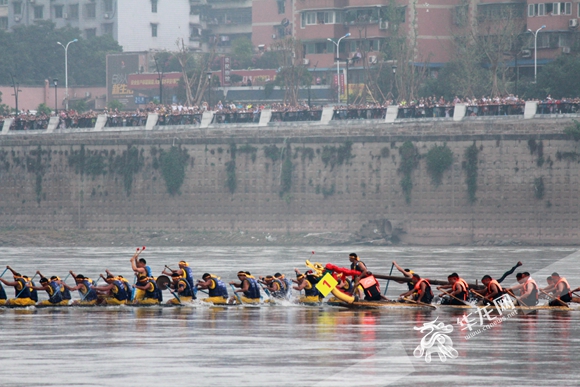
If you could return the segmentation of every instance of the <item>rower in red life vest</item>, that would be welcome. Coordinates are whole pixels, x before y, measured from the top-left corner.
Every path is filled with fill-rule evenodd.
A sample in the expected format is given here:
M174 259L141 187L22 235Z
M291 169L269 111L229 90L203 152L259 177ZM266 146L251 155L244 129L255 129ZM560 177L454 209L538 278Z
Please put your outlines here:
M484 305L488 305L492 304L495 299L502 296L505 293L499 282L488 275L486 275L482 278L482 282L486 287L486 292L482 295L483 297L482 301Z
M412 276L413 283L415 284L413 288L406 292L400 295L401 299L412 295L412 300L423 303L430 304L434 296L429 281L426 279L422 279L418 274L414 273Z
M538 304L539 292L539 287L537 283L533 280L528 271L523 273L517 273L516 277L519 284L510 288L506 289L506 291L517 292L518 305L523 306L534 306Z
M443 285L436 288L439 290L451 289L451 292L446 292L449 297L442 298L447 295L443 293L439 296L442 297L441 304L445 305L464 305L468 295L469 287L466 281L459 277L458 273L453 273L448 276L449 285Z
M355 290L362 288L363 293L365 301L379 301L386 298L382 296L380 289L379 283L371 272L367 271L363 275L355 277L355 281L353 286Z
M553 291L553 298L549 305L550 306L566 306L566 302L567 303L571 301L571 289L569 284L564 277L560 277L558 273L554 272L551 276L554 282L551 288L552 289L546 288L545 291Z

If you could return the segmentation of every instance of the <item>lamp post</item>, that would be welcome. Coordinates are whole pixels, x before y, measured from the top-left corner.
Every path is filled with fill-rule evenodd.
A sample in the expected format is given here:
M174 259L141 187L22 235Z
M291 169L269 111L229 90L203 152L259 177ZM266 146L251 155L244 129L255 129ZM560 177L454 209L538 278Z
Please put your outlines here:
M209 92L208 101L208 107L211 112L211 91L212 87L211 83L212 77L212 72L207 71L208 85L208 94Z
M336 45L336 53L337 73L337 103L340 104L340 96L341 92L340 83L340 79L339 58L339 47L341 40L347 37L352 36L350 35L352 34L348 33L343 36L339 38L337 42L330 38L326 39Z
M393 85L396 85L396 73L397 65L394 65L393 63L392 67ZM393 102L395 102L395 97L393 92L392 94L393 98ZM391 88L394 89L394 87Z
M57 107L57 100L58 102L57 93L58 79L54 78L56 79L53 79L53 83L55 90L55 114L56 116L58 112Z
M68 92L68 48L71 43L78 42L78 39L73 39L75 40L69 41L66 45L66 46L61 43L62 42L56 42L65 49L65 107L67 111L68 109L68 103L69 99Z
M528 32L532 33L534 36L534 83L538 82L537 81L537 36L540 30L541 30L547 27L543 24L542 26L535 31L535 32L528 28Z

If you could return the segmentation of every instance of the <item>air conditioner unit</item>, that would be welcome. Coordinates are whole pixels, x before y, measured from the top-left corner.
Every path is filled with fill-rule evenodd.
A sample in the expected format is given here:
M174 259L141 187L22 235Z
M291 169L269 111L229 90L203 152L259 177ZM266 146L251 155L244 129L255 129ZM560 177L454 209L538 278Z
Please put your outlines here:
M562 53L566 54L570 54L571 50L570 47L562 47Z
M578 19L570 19L569 22L569 28L574 28L578 27Z
M373 64L377 63L377 56L371 55L368 58L368 62L369 64Z
M522 50L521 53L522 58L527 58L531 57L531 50Z
M380 20L379 25L379 29L382 30L387 30L389 26L389 22L387 21Z
M68 19L68 14L67 13L63 13L63 17L64 19Z
M303 58L303 65L309 65L310 61L308 58Z
M89 98L91 97L91 93L90 91L86 91L85 94L85 98Z
M105 13L104 16L105 19L108 19L112 16L108 13Z
M14 16L15 23L16 22L20 22L21 20L21 16Z
M277 38L276 34L272 34L272 39L276 39Z

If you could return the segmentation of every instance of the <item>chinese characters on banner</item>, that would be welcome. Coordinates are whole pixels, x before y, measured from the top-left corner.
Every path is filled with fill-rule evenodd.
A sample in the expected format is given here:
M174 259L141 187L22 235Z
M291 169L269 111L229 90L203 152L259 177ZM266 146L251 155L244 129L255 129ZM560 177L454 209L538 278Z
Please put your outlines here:
M222 86L226 87L231 85L231 82L230 78L231 74L231 59L229 56L225 56L223 57L222 58L221 69Z

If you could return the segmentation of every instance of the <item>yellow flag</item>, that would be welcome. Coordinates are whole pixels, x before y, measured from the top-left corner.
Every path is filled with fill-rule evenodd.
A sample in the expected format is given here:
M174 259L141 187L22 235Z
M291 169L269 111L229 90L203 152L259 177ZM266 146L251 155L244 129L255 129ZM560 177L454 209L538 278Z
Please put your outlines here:
M336 279L335 280L329 272L322 277L316 285L316 287L322 295L326 297L333 289L337 286L338 282Z

